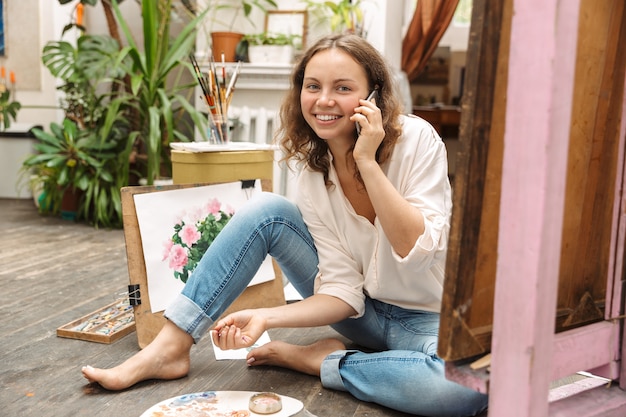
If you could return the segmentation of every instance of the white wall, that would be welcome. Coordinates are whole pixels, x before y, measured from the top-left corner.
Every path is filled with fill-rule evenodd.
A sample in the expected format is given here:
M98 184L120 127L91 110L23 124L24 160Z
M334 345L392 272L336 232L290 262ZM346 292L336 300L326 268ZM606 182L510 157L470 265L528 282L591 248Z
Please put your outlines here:
M142 39L141 14L141 5L133 0L127 0L120 4L119 6L125 21L129 24L132 35L136 42L139 43L143 42ZM94 7L87 6L85 9L85 26L90 34L109 34L109 32L102 6L98 2L98 5ZM119 27L120 36L124 41L125 37L121 27Z
M468 44L469 38L469 25L465 25L451 24L446 32L440 41L439 46L449 46L452 51L467 51Z
M17 88L16 97L23 107L18 114L17 122L27 124L38 124L46 126L51 122L62 119L62 113L52 107L58 103L58 99L55 80L42 65L40 59L40 51L29 65L36 69L37 75L40 79L35 88L20 88L20 73L16 74L17 78ZM37 4L30 8L26 2L10 2L15 5L7 11L7 27L8 37L12 36L10 32L15 28L11 26L11 22L19 22L25 16L36 16L35 24L38 24L39 36L37 47L39 52L48 41L59 39L64 25L68 20L67 14L71 6L61 7L57 1L47 0L37 0ZM18 50L24 47L19 36L13 45L8 45L9 49Z

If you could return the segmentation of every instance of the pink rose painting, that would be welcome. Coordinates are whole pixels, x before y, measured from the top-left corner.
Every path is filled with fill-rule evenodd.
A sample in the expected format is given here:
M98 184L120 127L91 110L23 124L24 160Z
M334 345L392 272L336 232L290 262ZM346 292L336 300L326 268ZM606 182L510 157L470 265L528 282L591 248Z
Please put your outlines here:
M187 210L179 216L180 220L173 226L174 234L164 242L162 261L167 262L169 268L173 271L174 277L185 283L200 261L202 257L219 233L229 221L234 214L234 210L229 207L224 207L218 199L213 198L201 207L194 207Z
M232 218L236 210L248 202L253 196L262 193L261 183L256 180L253 188L243 187L241 181L226 183L166 188L156 188L151 192L141 192L133 195L141 237L141 249L144 259L148 292L151 311L155 313L165 310L180 292L193 274L198 272L197 266L218 235ZM274 279L275 275L271 258L267 257L249 285L254 285Z

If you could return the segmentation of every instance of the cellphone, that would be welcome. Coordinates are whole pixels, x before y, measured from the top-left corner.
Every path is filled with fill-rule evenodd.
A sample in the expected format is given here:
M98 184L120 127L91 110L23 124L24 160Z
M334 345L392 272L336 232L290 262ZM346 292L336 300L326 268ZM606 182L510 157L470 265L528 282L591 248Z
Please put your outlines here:
M367 97L366 100L369 101L374 100L378 98L378 87L375 87L370 93ZM356 126L357 136L359 136L360 135L361 127L359 123L357 121L355 124Z

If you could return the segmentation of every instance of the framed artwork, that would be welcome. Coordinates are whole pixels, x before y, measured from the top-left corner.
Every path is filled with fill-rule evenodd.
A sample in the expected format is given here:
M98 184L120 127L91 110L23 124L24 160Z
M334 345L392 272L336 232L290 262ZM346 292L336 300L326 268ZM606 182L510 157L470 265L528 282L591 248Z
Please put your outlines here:
M268 11L265 18L265 32L278 34L295 35L301 36L302 42L302 47L306 49L306 37L308 29L308 14L306 10L275 10L271 11Z
M438 47L429 59L425 68L415 81L416 84L439 85L444 85L448 84L449 80L451 56L451 51L450 47Z

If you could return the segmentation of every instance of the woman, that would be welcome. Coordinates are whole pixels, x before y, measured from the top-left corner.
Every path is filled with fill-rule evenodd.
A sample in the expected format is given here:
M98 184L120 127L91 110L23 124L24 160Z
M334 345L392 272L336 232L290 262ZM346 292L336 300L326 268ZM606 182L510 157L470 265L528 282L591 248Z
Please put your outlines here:
M189 350L212 326L211 337L222 349L250 347L266 329L285 327L308 327L328 325L368 351L347 350L341 340L324 339L309 346L295 346L276 340L249 352L248 365L277 365L320 377L324 387L347 391L361 400L375 402L400 411L427 416L475 415L485 409L488 397L444 379L444 362L436 356L440 308L452 195L447 175L447 160L444 144L430 125L418 118L401 116L399 102L394 94L391 76L383 57L362 38L352 35L333 35L320 40L303 55L292 76L293 87L281 108L282 145L287 157L301 162L296 205L279 196L266 193L238 211L207 252L177 299L165 312L168 322L153 342L126 362L109 370L83 367L84 377L109 389L123 389L145 379L170 379L185 376L190 368ZM273 308L253 309L237 312L215 322L246 286L268 253L276 259L285 275L304 298L301 302ZM364 100L376 89L377 99Z

